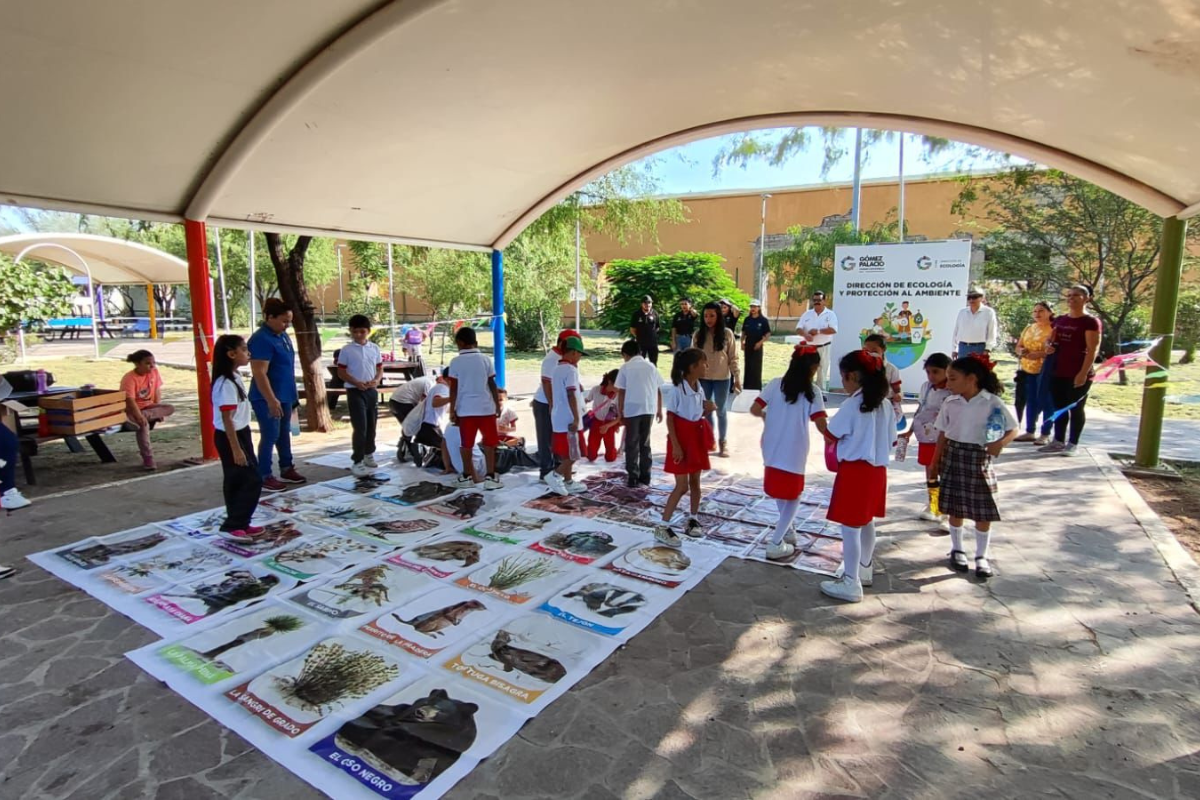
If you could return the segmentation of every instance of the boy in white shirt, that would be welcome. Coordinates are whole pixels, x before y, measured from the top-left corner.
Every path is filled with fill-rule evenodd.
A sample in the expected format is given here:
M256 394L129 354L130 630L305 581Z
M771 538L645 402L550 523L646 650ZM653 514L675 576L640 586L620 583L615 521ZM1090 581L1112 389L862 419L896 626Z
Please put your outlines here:
M650 437L652 424L663 420L662 394L661 389L664 382L656 366L640 355L640 348L636 340L630 339L623 344L621 352L625 364L619 369L616 380L618 411L625 428L625 447L627 478L627 486L650 485L652 460Z
M508 394L505 389L498 389L498 395L501 406L501 410L497 425L501 444L515 448L523 448L525 444L524 438L516 435L518 416L516 412L507 406Z
M378 465L374 458L376 430L378 411L378 387L382 380L382 355L378 346L368 340L371 329L371 320L364 315L359 314L350 317L349 326L352 341L339 350L337 360L339 377L343 380L349 406L352 429L352 473L359 477L369 475Z
M483 485L486 490L499 489L502 485L495 471L495 449L500 441L496 422L501 409L492 360L477 349L477 337L474 329L464 326L455 333L455 341L460 352L445 369L450 388L450 422L459 426L461 435L463 471L455 485L461 488L469 488L479 483L471 452L478 434L481 438L487 473Z
M563 495L582 493L585 489L582 483L572 480L573 465L585 448L582 432L582 401L579 390L578 360L585 354L581 338L572 336L560 342L561 355L559 364L554 370L551 381L552 396L551 419L553 431L553 453L561 459L559 466L546 476L547 485L558 494Z

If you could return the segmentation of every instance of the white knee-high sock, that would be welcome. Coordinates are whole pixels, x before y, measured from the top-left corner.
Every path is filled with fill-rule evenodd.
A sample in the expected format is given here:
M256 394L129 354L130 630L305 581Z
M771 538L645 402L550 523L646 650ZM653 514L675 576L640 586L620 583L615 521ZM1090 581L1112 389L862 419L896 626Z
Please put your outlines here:
M962 526L956 527L952 525L949 527L949 531L952 547L952 551L963 551L963 530Z
M870 567L873 562L873 557L876 541L876 534L875 525L872 520L860 529L860 565Z
M842 525L844 575L854 581L858 581L861 553L861 536L859 528Z
M987 558L989 550L991 531L983 531L975 530L975 537L976 549L975 558Z
M776 546L781 543L785 534L793 521L798 510L800 503L799 499L788 500L776 499L778 514L778 520L772 536L771 543Z

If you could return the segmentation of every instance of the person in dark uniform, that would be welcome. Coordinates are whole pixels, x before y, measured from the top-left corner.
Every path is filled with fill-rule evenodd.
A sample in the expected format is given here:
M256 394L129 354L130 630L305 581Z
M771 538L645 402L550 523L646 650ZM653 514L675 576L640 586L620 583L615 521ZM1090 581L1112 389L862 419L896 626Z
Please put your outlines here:
M735 335L735 339L742 334L735 329L740 318L740 310L735 307L729 299L723 298L718 301L720 305L726 329Z
M744 377L742 383L743 389L762 390L762 379L763 347L771 333L769 322L762 314L760 301L756 299L750 302L749 315L743 323L741 344L743 351Z
M631 334L638 343L642 357L656 365L658 356L658 335L660 327L659 317L653 309L653 299L648 295L643 298L640 308L633 315L630 330Z
M680 311L674 315L671 325L670 348L671 352L680 352L691 347L696 324L698 316L692 306L691 300L683 297L680 301Z

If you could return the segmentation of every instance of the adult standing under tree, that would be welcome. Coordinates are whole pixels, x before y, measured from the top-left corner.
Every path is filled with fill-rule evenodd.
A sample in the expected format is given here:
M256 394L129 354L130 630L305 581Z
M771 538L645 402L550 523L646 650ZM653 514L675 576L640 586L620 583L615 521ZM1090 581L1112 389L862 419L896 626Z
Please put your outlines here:
M669 349L673 352L679 352L691 347L698 317L689 298L682 298L680 302L680 310L675 315L672 321L671 328L670 344Z
M762 390L762 380L763 347L771 334L769 322L761 312L761 302L755 298L749 304L749 315L743 323L742 332L742 342L744 369L743 388L749 390Z
M812 292L810 308L803 313L797 323L796 330L809 344L817 348L820 362L817 378L817 385L822 391L827 390L831 357L830 351L833 338L838 330L838 320L835 312L826 305L826 295L822 290Z
M728 458L727 437L728 420L727 415L729 392L740 392L737 347L734 337L724 326L724 320L719 303L709 303L703 309L702 324L695 338L694 347L704 352L707 360L707 370L705 376L700 380L706 399L714 403L716 410L719 448L718 456ZM705 414L711 427L713 411Z
M968 290L966 307L960 310L955 323L952 339L955 349L952 356L956 359L976 353L989 354L995 347L998 335L998 326L994 309L984 304L985 295L982 288L973 287Z
M283 300L272 297L263 302L264 322L248 341L253 379L249 394L249 399L259 426L258 465L264 491L276 492L286 489L288 484L302 484L307 480L295 470L291 446L291 425L292 411L298 400L295 375L295 351L287 330L292 320L292 312ZM278 451L280 473L278 478L273 475L272 460Z
M1086 307L1092 296L1091 289L1083 285L1075 285L1067 291L1068 313L1055 318L1047 353L1053 357L1053 371L1050 376L1050 390L1056 412L1065 411L1054 421L1054 441L1039 449L1040 452L1075 455L1080 436L1086 422L1085 405L1094 375L1093 366L1100 346L1102 327L1099 319L1087 314Z
M1053 411L1049 398L1048 377L1046 365L1046 345L1052 332L1053 311L1049 303L1040 300L1033 307L1033 322L1024 329L1019 338L1016 348L1019 364L1015 384L1015 406L1018 423L1024 418L1026 431L1013 441L1019 442L1033 442L1039 445L1046 445L1051 424L1049 418ZM1041 437L1035 435L1035 428L1039 414L1043 416Z
M653 308L653 299L648 295L643 297L640 308L634 312L631 323L630 332L638 343L641 350L641 355L652 363L657 365L658 351L658 336L660 328L660 322L659 317Z

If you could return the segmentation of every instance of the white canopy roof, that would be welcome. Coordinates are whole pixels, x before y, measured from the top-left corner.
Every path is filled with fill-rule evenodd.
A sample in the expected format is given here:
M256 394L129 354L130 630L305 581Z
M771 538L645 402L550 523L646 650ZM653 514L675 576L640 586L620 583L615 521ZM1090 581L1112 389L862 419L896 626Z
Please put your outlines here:
M724 132L771 125L836 124L894 128L980 143L1072 171L1165 215L1200 211L1200 11L1192 0L1068 0L1020 4L929 0L761 0L741 4L723 0L397 0L212 0L198 5L177 0L116 0L71 4L0 0L0 108L4 108L4 145L0 150L0 201L149 218L206 218L220 223L484 248L501 247L549 205L600 172L664 147Z
M85 261L94 281L103 284L171 284L188 283L188 267L186 262L168 253L137 243L109 237L83 233L28 233L0 237L0 250L14 257L29 248L25 258L58 265L82 275L87 273L74 252Z

